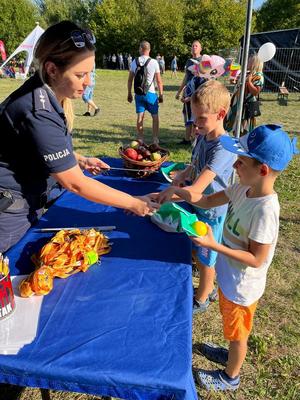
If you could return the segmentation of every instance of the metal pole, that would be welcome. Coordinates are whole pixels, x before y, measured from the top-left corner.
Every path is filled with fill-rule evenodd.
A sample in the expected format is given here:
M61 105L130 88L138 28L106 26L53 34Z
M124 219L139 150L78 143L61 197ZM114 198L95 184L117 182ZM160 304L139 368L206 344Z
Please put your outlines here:
M285 87L285 83L287 76L290 66L291 63L293 58L295 47L297 45L299 34L300 31L298 31L295 41L294 46L291 53L290 58L288 65L286 69L285 75L282 84L281 82L281 86Z
M235 137L239 138L240 136L242 115L244 99L245 87L248 60L250 39L251 29L252 11L253 5L253 0L248 0L247 8L246 21L243 41L243 45L242 60L241 69L240 92L237 107L236 124L236 128ZM234 169L232 176L231 182L234 183L235 181L235 171Z
M238 101L237 113L236 120L236 128L235 137L240 138L241 122L243 107L245 88L247 69L249 50L250 39L251 29L252 11L253 5L253 0L248 0L247 9L246 21L243 44L244 44L242 59L242 63L240 87L240 95Z

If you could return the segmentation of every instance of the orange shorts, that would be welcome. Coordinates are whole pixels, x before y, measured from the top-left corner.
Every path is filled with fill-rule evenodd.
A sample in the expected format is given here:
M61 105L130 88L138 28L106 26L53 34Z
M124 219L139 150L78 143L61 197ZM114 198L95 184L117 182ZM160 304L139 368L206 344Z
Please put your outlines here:
M258 302L258 301L248 306L244 306L236 304L227 299L219 288L219 304L221 315L222 315L223 325L224 338L230 341L236 341L240 340L247 339L251 331L253 324L253 319L254 315Z

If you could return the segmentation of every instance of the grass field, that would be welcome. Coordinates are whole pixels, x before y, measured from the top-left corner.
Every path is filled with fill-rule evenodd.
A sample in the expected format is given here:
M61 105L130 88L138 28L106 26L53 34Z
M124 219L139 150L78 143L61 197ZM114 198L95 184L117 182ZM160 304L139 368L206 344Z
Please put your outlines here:
M300 157L296 157L277 182L276 188L279 194L281 205L280 236L274 260L269 272L266 292L260 302L256 315L253 332L250 339L248 355L242 371L242 382L240 390L234 394L208 394L199 388L199 399L215 399L260 400L271 399L286 400L299 399L300 387L299 379L300 371L300 337L299 332L300 290L299 279L300 257ZM87 155L108 156L117 157L117 150L120 144L129 142L135 135L135 117L134 106L126 102L127 93L126 88L127 73L123 71L98 70L94 100L101 108L101 115L94 118L81 116L86 111L82 100L75 101L75 110L76 116L74 132L74 144L77 151ZM175 100L175 93L183 75L171 80L169 72L164 75L165 92L164 103L160 109L160 121L161 125L160 136L163 146L171 149L171 160L188 161L190 157L190 150L179 146L178 142L183 135L183 129L180 102ZM259 119L259 123L280 123L286 131L300 135L300 106L299 95L291 94L288 106L282 106L277 103L275 94L266 94L261 95L262 105L262 115ZM194 317L193 336L194 351L193 356L193 368L215 368L213 364L207 361L197 353L197 342L210 341L226 344L222 337L221 322L217 304L213 304L207 313ZM37 389L26 388L19 396L15 386L1 386L0 391L0 400L37 400L42 397ZM90 400L101 398L80 394L51 391L51 400ZM0 101L21 84L20 81L1 79L0 84ZM151 142L151 118L147 114L145 123L146 129L146 138Z

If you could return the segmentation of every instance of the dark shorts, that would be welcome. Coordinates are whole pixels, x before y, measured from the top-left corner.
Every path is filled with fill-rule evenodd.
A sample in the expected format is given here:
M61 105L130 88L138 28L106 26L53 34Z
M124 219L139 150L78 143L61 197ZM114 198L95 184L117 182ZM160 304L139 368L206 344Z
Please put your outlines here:
M183 111L182 109L184 120L185 126L189 126L193 124L194 121L193 120L191 109L191 103L189 102L183 104Z

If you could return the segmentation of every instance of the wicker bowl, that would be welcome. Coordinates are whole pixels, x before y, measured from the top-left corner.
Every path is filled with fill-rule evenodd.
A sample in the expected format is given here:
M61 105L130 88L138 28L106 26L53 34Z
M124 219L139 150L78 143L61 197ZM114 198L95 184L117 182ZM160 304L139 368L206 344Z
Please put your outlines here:
M170 154L168 150L159 147L157 151L161 154L161 158L156 161L136 161L130 158L125 155L123 147L119 147L119 154L123 160L124 167L128 169L127 174L132 177L139 178L143 178L148 176L152 174L160 169L162 163L163 163L168 159ZM139 171L132 171L133 168Z

